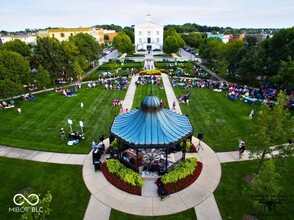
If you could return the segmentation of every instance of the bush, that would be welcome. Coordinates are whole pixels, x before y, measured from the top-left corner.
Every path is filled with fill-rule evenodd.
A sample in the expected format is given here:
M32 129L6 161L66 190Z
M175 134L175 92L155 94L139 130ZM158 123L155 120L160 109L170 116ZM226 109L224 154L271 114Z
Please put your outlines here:
M131 184L125 182L117 175L109 172L109 170L107 166L106 162L104 162L101 167L101 171L102 171L106 179L113 185L119 189L120 189L126 192L136 195L141 195L141 187L131 185Z
M183 177L185 175L178 175L178 180L174 182L173 175L177 175L176 173L172 172L172 171L167 174L164 175L161 179L167 192L170 194L174 193L186 188L192 184L199 176L202 170L203 165L202 163L198 161L195 165L192 173L183 178L179 179L179 176ZM195 158L189 158L184 161L188 161L189 162L184 162L185 165L189 164L187 167L188 170L192 170L190 166L196 162L198 160ZM177 173L181 172L185 172L184 166L180 168L178 168ZM167 177L169 178L168 179L172 181L168 182L167 182L164 177L166 175L171 175ZM189 161L189 160L193 160L193 162L191 161Z
M174 183L178 181L179 180L183 179L190 175L192 175L197 165L197 159L194 157L190 157L192 158L188 158L182 161L177 165L175 169L164 175L163 176L161 180L164 184L170 183Z
M142 70L144 71L140 71L139 74L142 75L161 75L161 74L160 70Z

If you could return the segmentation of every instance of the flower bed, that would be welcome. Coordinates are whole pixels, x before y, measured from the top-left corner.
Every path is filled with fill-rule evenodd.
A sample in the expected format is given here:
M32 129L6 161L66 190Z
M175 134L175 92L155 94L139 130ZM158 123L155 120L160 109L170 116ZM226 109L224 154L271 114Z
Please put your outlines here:
M174 193L186 188L192 184L199 176L202 170L203 165L200 161L196 162L196 165L192 173L193 174L188 175L185 177L174 182L166 181L164 181L164 177L162 181L167 192L170 194ZM167 183L164 182L169 182Z
M160 70L142 70L144 71L140 71L139 74L140 75L161 75L161 74Z
M117 174L113 173L112 174L109 170L106 162L104 162L101 167L101 170L105 177L111 184L120 189L126 192L136 195L141 195L141 187L143 186L135 186L122 180ZM131 170L129 169L125 167L126 170ZM134 170L133 172L135 173ZM143 184L143 179L142 182Z
M190 151L187 152L189 153L197 153L198 152L194 144L192 142Z

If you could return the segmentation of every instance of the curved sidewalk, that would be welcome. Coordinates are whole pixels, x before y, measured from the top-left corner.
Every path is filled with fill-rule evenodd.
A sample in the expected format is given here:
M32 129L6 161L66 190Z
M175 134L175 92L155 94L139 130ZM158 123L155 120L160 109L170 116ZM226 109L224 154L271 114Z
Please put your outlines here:
M210 204L210 201L214 191L218 185L221 177L221 167L220 162L216 154L209 146L202 142L202 146L204 150L202 150L198 153L187 153L185 157L195 157L203 163L203 169L197 180L189 187L179 192L172 194L169 198L162 202L155 191L153 196L138 196L127 193L116 188L106 180L101 172L95 172L92 162L92 153L89 154L86 159L83 168L83 177L85 183L92 195L91 200L104 209L108 207L124 212L136 215L145 216L155 216L166 215L176 213L195 207L196 213L201 212L208 213L212 206L201 206L207 202ZM218 210L213 213L214 219L221 219L220 214ZM196 146L198 143L198 138L193 137L192 141ZM84 219L92 219L90 213L86 214Z

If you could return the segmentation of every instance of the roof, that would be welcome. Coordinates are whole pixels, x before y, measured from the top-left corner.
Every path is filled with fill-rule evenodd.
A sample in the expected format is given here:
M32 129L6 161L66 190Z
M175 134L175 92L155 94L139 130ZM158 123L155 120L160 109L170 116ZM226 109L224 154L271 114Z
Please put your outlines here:
M147 21L141 24L135 25L134 29L135 28L143 28L141 27L146 28L144 27L153 28L163 28L163 26L158 24L152 23L154 22Z
M140 109L136 109L129 112L125 114L122 114L116 117L115 118L110 130L110 134L120 139L128 144L143 147L154 147L154 145L161 147L158 145L164 146L171 145L175 144L192 135L194 130L187 116L178 114L170 110L161 107L158 97L150 95L146 97L143 101Z

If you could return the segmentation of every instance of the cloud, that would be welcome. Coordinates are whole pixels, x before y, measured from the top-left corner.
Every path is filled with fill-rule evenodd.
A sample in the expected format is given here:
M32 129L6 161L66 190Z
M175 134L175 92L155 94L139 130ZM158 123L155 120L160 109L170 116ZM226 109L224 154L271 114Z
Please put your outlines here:
M245 1L217 0L206 1L202 0L133 0L124 1L118 0L107 1L87 0L80 1L74 0L11 0L2 3L0 11L1 16L0 23L1 28L8 31L21 30L28 28L63 27L69 27L90 26L98 24L115 24L123 26L129 26L141 23L145 21L146 13L151 12L153 22L168 24L173 24L196 23L202 25L215 26L248 27L292 27L294 18L294 6L291 0L276 1L272 0L249 0Z

